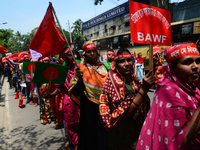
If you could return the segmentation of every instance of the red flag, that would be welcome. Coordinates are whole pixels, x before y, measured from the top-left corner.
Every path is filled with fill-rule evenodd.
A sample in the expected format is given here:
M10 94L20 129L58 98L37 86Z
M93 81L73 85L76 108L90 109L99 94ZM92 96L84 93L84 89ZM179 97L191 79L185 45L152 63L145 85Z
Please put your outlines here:
M23 51L18 53L17 52L19 60L22 61L23 60L23 56L26 54L29 55L28 50Z
M142 64L146 58L147 57L144 57L140 58L136 57L136 61L138 61L135 63L139 63Z
M12 53L12 57L14 61L15 60L18 59L18 54L16 53Z
M10 60L13 60L12 55L12 53L7 55L6 54L6 58Z
M10 55L9 53L6 57L6 59L10 60L14 60L13 59L12 55L13 57L12 52ZM13 65L8 61L8 65L13 69L14 69Z
M8 52L6 48L1 46L0 47L0 53L2 54L6 52Z
M42 58L47 57L50 55L54 55L59 54L62 50L65 44L65 40L64 40L56 27L52 11L51 6L53 9L52 3L50 3L45 15L40 25L29 46L29 49L32 50L36 51L42 54Z
M158 45L157 45L153 47L153 55L155 55L157 53L161 53L160 49Z
M2 61L3 63L7 61L5 57L2 57Z

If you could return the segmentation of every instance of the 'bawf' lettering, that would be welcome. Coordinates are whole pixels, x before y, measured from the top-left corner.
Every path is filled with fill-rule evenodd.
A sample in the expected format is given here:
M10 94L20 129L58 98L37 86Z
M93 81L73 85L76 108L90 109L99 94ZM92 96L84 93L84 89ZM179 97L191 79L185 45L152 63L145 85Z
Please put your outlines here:
M152 35L148 33L147 34L145 37L144 33L140 32L137 32L138 41L146 41L144 42L148 41L152 42L153 40L153 42L164 43L165 39L166 41L166 36L164 35L160 35L154 34L156 35L152 34Z

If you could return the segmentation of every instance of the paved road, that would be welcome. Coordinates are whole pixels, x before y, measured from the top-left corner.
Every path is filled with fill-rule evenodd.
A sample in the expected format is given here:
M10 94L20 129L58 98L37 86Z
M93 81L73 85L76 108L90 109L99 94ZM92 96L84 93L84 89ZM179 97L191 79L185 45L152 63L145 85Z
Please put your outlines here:
M61 150L63 146L65 141L64 128L56 130L54 128L54 121L50 124L43 125L40 123L39 112L39 107L34 107L34 105L27 104L24 108L19 108L18 105L19 100L14 100L15 94L14 89L9 89L9 85L7 81L7 78L5 78L0 100L0 150ZM25 104L26 100L25 98L24 103Z
M27 104L24 109L18 107L19 100L14 100L15 94L14 89L9 89L9 85L5 77L0 100L0 150L61 150L65 141L64 128L56 130L54 128L54 123L43 125L40 123L39 112L39 107L34 107L34 105ZM154 92L148 92L149 96L152 101ZM24 103L25 105L26 100L25 98Z

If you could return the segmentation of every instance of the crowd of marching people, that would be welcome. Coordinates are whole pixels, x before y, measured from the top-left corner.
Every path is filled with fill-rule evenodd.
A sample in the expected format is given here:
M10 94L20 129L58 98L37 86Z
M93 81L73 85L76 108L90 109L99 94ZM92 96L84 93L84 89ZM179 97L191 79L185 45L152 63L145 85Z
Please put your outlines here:
M56 120L55 129L59 129L64 124L66 135L66 142L63 149L69 149L71 143L76 150L156 150L160 149L165 150L175 150L180 149L197 150L200 146L200 106L199 102L200 96L200 83L199 79L200 69L200 56L195 44L192 43L179 45L167 48L164 52L164 57L167 63L164 67L159 53L154 54L154 69L145 74L144 71L144 58L140 52L137 57L126 48L120 48L116 51L110 50L107 51L107 61L100 61L101 57L94 43L90 42L83 45L83 56L81 60L74 60L73 55L75 54L73 49L69 48L64 49L59 57L47 57L36 60L31 58L29 53L25 52L19 56L12 54L2 59L0 68L1 74L5 74L8 78L10 88L14 87L16 94L15 98L17 99L21 96L19 100L19 108L24 106L23 99L27 99L26 103L33 104L40 107L40 120L42 124L46 124ZM67 66L69 69L64 84L34 83L34 74L23 74L23 62L38 62ZM151 107L150 102L147 92L156 84L157 86Z

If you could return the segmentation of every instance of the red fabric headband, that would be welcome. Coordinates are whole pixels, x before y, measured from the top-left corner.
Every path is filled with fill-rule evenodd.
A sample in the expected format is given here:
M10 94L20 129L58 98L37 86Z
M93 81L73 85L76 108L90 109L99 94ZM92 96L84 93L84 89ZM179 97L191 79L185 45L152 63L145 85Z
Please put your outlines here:
M187 43L189 44L183 44L176 46L168 48L165 50L167 54L164 55L166 56L165 59L166 59L168 63L170 63L174 60L181 57L191 55L199 56L199 53L197 49L196 44L192 43Z
M83 46L84 53L85 52L92 49L96 49L96 47L94 43L91 42L86 44Z
M69 48L66 48L63 53L63 56L69 53L70 52ZM71 51L74 52L74 51L71 47Z
M29 56L26 54L23 55L24 58Z
M115 55L115 60L121 58L125 58L132 57L131 54L127 53L124 53L120 54L116 56Z
M31 62L37 62L37 60L36 59L32 59Z
M17 60L18 58L18 54L16 53L12 53L12 56L13 60Z
M48 60L49 62L49 58L47 57L46 57L42 60L44 61Z
M111 51L108 51L107 54L113 54L115 52Z

